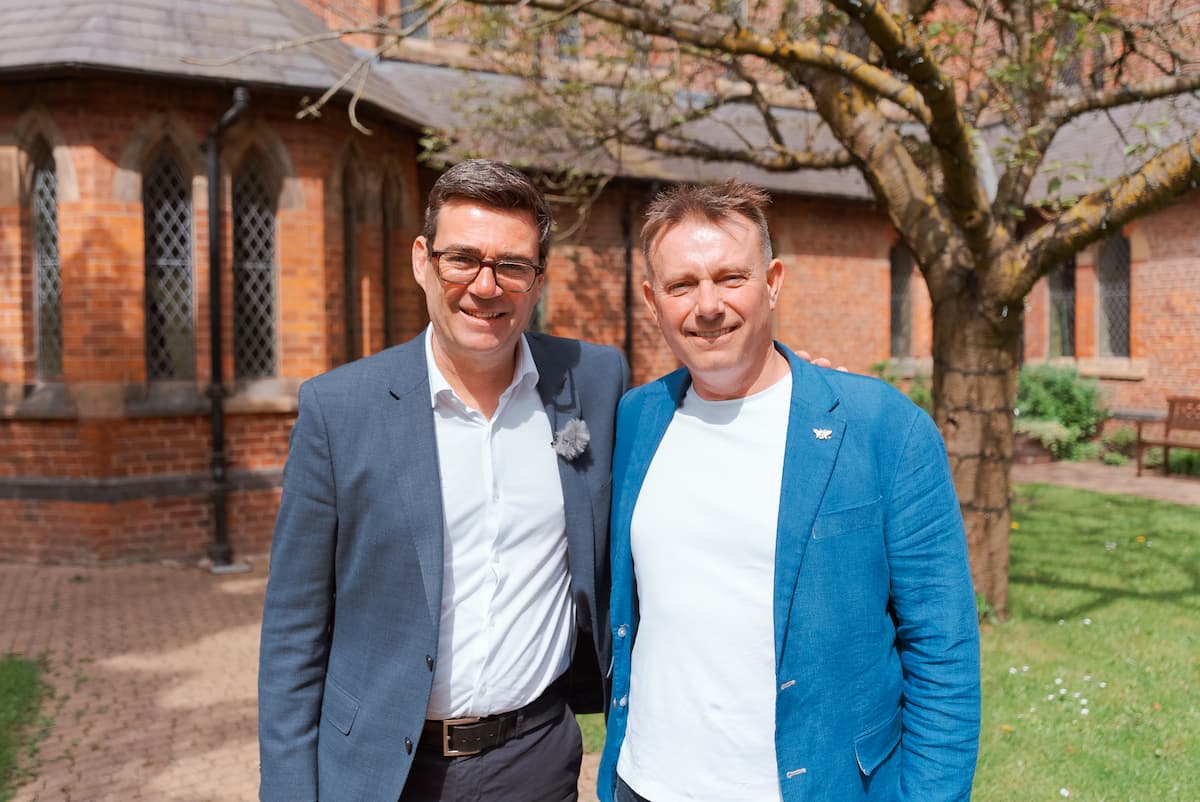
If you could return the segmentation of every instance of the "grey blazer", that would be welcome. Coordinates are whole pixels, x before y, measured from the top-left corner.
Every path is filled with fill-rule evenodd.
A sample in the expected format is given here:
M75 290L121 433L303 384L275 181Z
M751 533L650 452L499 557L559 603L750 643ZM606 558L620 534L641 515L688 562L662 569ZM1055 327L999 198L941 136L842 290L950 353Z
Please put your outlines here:
M270 572L263 617L259 678L260 799L265 800L396 800L401 794L425 717L437 655L442 592L443 516L434 425L423 340L419 338L338 368L303 383L284 476L282 498L272 542ZM592 436L586 453L571 462L559 457L571 579L579 636L570 675L571 701L576 712L601 711L606 694L599 667L609 663L607 538L611 484L610 468L616 405L629 379L626 361L616 349L533 333L526 335L539 373L538 388L554 432L574 417L584 419Z

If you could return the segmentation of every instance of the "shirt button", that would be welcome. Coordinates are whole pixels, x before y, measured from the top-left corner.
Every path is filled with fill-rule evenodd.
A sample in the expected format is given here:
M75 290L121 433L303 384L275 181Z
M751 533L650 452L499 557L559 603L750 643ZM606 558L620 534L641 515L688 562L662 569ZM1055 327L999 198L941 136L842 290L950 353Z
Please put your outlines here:
M434 667L434 661L431 655L426 654L425 659L426 664L429 671L433 671Z
M404 741L405 749L407 754L411 754L413 749L413 743L411 739L406 737Z

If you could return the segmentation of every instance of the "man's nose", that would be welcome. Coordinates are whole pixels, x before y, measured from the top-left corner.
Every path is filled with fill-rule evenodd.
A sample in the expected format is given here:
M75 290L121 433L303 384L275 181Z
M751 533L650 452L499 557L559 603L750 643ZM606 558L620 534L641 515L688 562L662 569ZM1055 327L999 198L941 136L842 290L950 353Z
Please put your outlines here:
M489 265L482 265L474 280L469 286L469 291L478 297L489 298L495 297L503 293L496 280L496 276L493 267Z
M714 282L705 280L700 282L697 288L696 303L696 312L699 317L714 317L720 315L723 310L723 299L720 290Z

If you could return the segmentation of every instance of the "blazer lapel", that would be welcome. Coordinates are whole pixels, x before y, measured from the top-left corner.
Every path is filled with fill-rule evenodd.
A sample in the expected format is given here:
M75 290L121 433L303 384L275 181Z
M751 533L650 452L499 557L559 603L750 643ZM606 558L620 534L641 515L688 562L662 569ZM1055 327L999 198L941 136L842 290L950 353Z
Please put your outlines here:
M565 525L568 548L568 561L572 584L577 591L584 592L591 598L594 594L595 565L592 503L584 472L580 468L587 457L586 453L577 463L558 456L557 463L564 505ZM550 424L552 438L569 420L583 418L574 376L563 360L536 337L527 337L538 373L537 388Z
M776 345L787 357L792 368L792 388L778 516L775 571L774 617L777 668L786 647L787 626L799 574L818 510L829 482L845 432L845 422L832 414L839 400L819 371L801 360L784 347Z
M419 562L431 621L436 628L441 617L444 558L444 516L434 422L422 335L397 349L399 359L389 389L385 419L391 447L391 471L396 480L396 492L393 504L400 531L410 531Z

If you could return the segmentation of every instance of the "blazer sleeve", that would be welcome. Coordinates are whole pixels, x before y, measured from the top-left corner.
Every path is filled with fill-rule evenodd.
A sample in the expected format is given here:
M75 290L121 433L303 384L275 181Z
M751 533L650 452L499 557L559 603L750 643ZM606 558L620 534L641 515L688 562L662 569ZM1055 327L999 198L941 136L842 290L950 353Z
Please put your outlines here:
M258 687L261 773L260 800L316 800L318 795L317 745L334 597L334 564L337 535L336 497L328 434L317 393L311 382L300 387L298 416L291 433L289 454L285 467L281 502L272 541L269 578L263 614Z
M902 799L930 801L969 800L977 754L980 723L980 668L978 622L961 513L949 469L943 440L930 417L920 412L912 424L894 476L887 525L892 604L903 676L901 783Z

